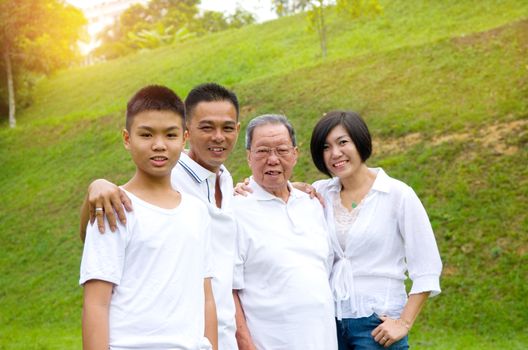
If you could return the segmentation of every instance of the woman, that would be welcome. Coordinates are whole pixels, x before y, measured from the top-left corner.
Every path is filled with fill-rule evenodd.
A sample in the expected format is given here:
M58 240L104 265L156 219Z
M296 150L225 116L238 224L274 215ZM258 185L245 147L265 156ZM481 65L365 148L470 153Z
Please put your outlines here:
M328 112L318 123L313 130L311 141L311 154L316 167L331 178L315 182L313 186L325 199L326 218L331 229L336 258L333 267L330 281L336 304L337 330L340 349L366 350L387 348L394 349L408 349L407 335L428 297L440 294L439 278L442 266L433 232L425 210L412 188L402 182L390 177L380 168L368 168L365 163L372 151L371 136L365 123L357 113L343 111ZM408 298L405 287L406 272L413 282Z

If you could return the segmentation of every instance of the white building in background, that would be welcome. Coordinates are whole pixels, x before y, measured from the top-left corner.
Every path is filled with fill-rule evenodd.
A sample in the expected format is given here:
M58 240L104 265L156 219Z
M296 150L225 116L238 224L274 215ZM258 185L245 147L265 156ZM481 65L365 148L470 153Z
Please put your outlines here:
M90 43L80 43L81 52L86 55L96 47L99 45L96 37L103 29L115 22L126 9L135 4L141 4L145 5L151 0L71 0L67 0L67 2L82 10L88 21L88 25L87 30L90 37Z

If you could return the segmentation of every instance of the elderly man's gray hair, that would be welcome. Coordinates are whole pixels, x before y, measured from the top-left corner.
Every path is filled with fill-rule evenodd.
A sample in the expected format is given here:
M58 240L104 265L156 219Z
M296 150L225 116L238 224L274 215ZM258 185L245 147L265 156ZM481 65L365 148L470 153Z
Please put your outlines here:
M254 118L250 121L246 129L245 146L248 151L251 147L254 129L260 126L270 124L279 124L283 125L287 128L293 147L297 146L296 143L295 131L292 125L284 115L272 114L266 114Z

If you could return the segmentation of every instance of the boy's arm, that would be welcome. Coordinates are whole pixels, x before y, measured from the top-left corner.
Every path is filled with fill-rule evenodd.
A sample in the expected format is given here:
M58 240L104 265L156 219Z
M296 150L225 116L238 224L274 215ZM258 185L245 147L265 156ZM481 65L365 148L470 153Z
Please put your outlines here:
M81 209L80 236L83 243L86 235L86 229L89 219L92 223L96 218L98 228L101 233L105 232L104 216L106 216L112 232L116 230L117 225L115 213L122 224L126 224L126 216L122 206L128 211L132 211L132 205L130 200L126 194L116 185L104 179L99 179L92 182L89 186L87 195ZM97 207L104 210L96 210Z
M99 280L89 280L84 285L84 298L82 324L83 344L83 350L107 350L109 347L109 309L112 290L113 286L112 283Z
M233 295L235 306L236 314L235 312L236 324L236 338L239 350L257 350L252 340L246 321L244 313L238 294L238 290L233 290Z
M218 325L217 320L216 307L213 293L212 291L211 278L205 278L204 281L205 307L205 329L204 333L205 337L209 340L212 345L213 350L218 350Z

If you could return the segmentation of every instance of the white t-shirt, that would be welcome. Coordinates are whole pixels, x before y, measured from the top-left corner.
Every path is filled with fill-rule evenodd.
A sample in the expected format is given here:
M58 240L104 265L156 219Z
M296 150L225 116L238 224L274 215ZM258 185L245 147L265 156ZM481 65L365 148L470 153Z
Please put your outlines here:
M126 226L119 224L115 233L100 234L96 225L88 224L80 272L80 284L95 279L114 283L109 314L110 348L114 350L135 349L211 349L210 343L204 336L204 279L211 276L209 253L210 220L205 205L190 195L182 194L180 206L173 209L164 209L150 204L127 192L134 208L134 212L128 212Z
M439 279L442 265L435 239L426 211L412 188L400 181L390 177L380 168L369 170L376 173L376 178L369 193L357 208L357 215L350 227L346 239L346 246L343 250L335 235L336 229L332 202L341 190L341 184L338 178L318 181L313 184L317 191L323 195L327 204L325 209L328 225L331 229L335 256L331 279L332 291L336 301L337 318L354 318L367 317L374 313L398 318L408 300L404 282L407 271L412 282L411 294L431 291L431 297L440 293Z
M220 186L223 195L221 208L216 207L215 192L216 174L202 167L183 152L179 161L172 172L171 177L173 187L179 190L193 195L197 198L206 203L211 217L211 248L214 264L214 277L212 281L212 285L217 309L219 350L234 350L238 349L235 336L236 327L235 320L235 308L232 293L233 270L235 247L236 225L231 206L231 200L233 196L233 181L231 175L225 167L221 165Z
M322 208L317 200L311 200L308 195L290 187L290 196L287 202L267 192L251 179L250 186L254 192L247 197L236 196L233 203L239 225L237 244L237 258L234 275L234 289L239 290L239 295L251 336L258 350L332 350L337 348L333 301L328 280L331 263L333 255Z

